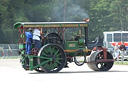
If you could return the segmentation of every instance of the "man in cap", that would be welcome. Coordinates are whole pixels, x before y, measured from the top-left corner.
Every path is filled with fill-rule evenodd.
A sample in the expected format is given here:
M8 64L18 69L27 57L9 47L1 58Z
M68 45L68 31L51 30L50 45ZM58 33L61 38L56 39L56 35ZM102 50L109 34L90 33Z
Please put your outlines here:
M33 40L32 39L33 37L32 30L33 29L29 28L29 32L25 32L26 38L26 54L30 55L29 54L31 53L31 48L32 42Z
M120 47L119 47L122 58L121 56L121 63L123 64L125 52L126 50L126 48L123 41L122 40Z

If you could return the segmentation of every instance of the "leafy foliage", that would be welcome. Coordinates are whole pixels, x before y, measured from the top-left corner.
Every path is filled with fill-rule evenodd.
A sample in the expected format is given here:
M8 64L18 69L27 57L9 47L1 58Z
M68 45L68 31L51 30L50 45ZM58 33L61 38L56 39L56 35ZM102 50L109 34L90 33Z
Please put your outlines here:
M101 34L105 31L118 30L128 30L128 0L0 0L0 35L1 33L0 40L1 38L0 43L17 43L17 38L18 31L13 29L13 24L17 22L28 22L37 21L41 22L54 21L82 21L82 19L86 18L90 18L89 33L90 40L92 40L97 36L103 36L103 34ZM76 34L77 30L76 29L73 33L72 30L68 30L65 35L68 37L71 34ZM67 32L69 31L70 33Z

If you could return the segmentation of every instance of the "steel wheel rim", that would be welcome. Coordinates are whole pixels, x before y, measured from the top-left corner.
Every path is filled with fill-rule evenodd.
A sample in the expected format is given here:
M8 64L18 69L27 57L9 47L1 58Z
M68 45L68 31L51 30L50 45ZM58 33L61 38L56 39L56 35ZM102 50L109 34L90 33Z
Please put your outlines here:
M99 71L107 71L112 68L113 64L113 62L99 62L95 63L87 63L90 69L91 68L92 70ZM95 52L92 54L93 55L88 57L88 61L95 62L97 61L95 60L102 59L103 59L103 51L99 51L101 52ZM107 59L113 59L112 55L108 52L107 53Z

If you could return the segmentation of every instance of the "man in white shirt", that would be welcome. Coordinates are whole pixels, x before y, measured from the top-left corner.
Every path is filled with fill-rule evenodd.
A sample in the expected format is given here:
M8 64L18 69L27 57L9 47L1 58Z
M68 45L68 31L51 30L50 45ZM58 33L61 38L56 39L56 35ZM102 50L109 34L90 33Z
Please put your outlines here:
M41 48L41 44L40 39L41 41L41 37L42 29L41 31L38 29L34 29L33 36L34 48L36 48L40 49Z

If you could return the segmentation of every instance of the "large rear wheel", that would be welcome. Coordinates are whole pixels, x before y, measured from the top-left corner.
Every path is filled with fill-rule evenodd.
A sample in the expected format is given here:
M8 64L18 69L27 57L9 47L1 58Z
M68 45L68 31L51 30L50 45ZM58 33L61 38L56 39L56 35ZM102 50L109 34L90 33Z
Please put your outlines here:
M39 56L37 60L38 60L38 64L40 64L40 68L44 71L50 73L58 72L65 66L66 60L66 56L64 51L59 45L53 44L48 44L44 46L40 49L38 56Z

